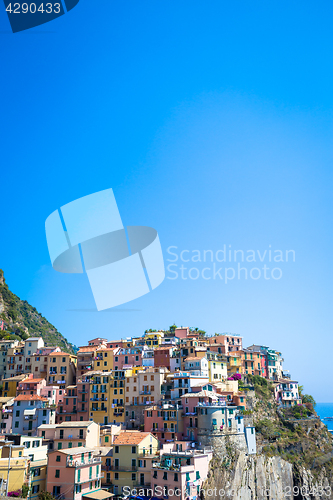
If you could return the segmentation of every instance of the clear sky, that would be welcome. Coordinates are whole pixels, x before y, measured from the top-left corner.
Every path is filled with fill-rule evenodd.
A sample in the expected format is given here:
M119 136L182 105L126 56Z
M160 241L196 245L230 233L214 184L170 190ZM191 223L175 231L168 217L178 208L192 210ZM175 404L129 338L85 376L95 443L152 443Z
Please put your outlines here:
M0 7L1 87L1 227L0 265L13 292L30 302L71 341L79 346L96 335L112 339L140 334L147 328L166 328L173 323L205 329L209 333L234 332L244 336L244 344L260 343L282 351L286 367L318 401L333 401L331 378L332 368L332 56L333 42L331 2L290 1L158 0L82 0L71 12L41 27L12 35L4 8ZM92 296L85 276L62 275L51 268L43 226L48 215L60 206L82 196L112 187L125 225L149 225L158 230L166 263L173 258L166 250L172 245L179 258L176 264L199 269L200 274L208 262L180 262L180 251L186 259L193 250L248 249L264 254L265 250L295 250L295 261L247 263L247 268L267 266L282 269L282 279L203 279L182 279L167 271L165 281L151 293L115 309L95 313ZM210 276L214 265L226 267L217 261L208 263Z

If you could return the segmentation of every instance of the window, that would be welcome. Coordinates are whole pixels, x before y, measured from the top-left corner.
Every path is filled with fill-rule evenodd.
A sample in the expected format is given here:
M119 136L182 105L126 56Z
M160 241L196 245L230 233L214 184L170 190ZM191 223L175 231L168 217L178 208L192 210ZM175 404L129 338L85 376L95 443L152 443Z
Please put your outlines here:
M61 455L57 455L56 458L56 462L60 462L61 460Z
M58 442L58 450L61 450L62 448L62 443L60 442Z
M15 426L13 427L18 428L19 427L19 423L17 420L15 423Z
M115 446L115 453L118 454L119 452L119 446Z
M39 492L39 485L36 485L32 486L32 493L34 494Z
M134 473L132 473L132 481L136 481L136 474Z
M135 454L136 452L136 446L132 446L132 454Z
M109 441L109 436L105 436L105 443L108 443Z
M57 469L55 471L55 478L60 478L60 471L61 470Z
M36 468L38 469L34 469L33 473L34 477L39 476L40 476L41 472L40 468Z

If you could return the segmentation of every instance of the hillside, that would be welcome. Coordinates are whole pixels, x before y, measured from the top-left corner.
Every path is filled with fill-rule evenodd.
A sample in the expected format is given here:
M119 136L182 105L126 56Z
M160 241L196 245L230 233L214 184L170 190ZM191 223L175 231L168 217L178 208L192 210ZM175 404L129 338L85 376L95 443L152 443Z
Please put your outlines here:
M66 340L57 330L54 326L47 321L37 310L26 301L22 300L9 290L4 277L3 271L0 268L0 323L2 319L5 324L5 329L0 331L0 338L10 339L15 338L24 340L29 337L40 336L43 338L46 345L53 346L57 345L67 352L74 353L73 345Z

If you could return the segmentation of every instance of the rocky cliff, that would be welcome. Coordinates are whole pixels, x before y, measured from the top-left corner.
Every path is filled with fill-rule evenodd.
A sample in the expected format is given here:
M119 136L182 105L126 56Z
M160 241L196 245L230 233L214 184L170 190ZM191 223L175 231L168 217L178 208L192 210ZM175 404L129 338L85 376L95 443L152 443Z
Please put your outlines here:
M226 437L226 442L223 448L215 447L213 460L211 461L209 475L203 487L202 496L207 500L211 499L268 500L299 499L314 500L333 499L333 443L332 436L316 414L311 406L285 410L279 409L274 400L271 384L265 382L263 386L256 384L252 387L242 387L247 396L247 415L251 415L256 428L257 442L257 454L249 456Z

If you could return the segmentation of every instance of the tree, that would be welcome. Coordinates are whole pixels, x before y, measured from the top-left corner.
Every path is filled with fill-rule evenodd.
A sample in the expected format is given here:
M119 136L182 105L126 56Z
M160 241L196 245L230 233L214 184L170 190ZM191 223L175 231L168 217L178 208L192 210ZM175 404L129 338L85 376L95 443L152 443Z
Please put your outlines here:
M308 403L312 405L314 408L316 404L316 403L314 399L311 395L305 394L301 396L302 400L302 403Z
M38 493L38 500L55 500L55 498L50 492L46 491L40 491L42 492Z

